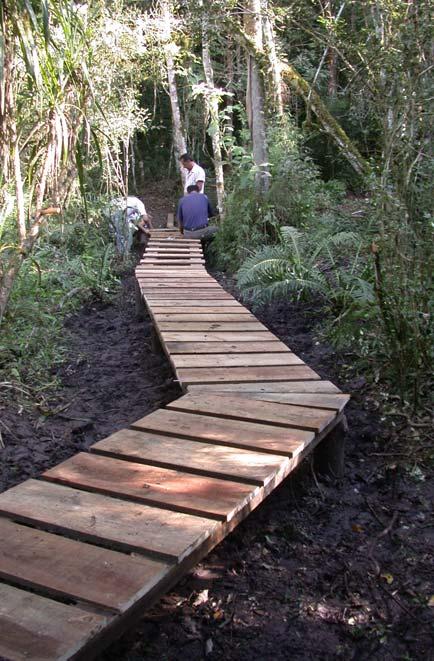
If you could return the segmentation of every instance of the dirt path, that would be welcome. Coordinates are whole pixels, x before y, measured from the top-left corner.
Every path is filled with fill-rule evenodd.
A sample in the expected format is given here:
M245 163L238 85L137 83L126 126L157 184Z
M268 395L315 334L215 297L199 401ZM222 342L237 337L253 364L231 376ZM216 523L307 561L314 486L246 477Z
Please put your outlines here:
M5 447L1 452L0 490L7 488L52 466L110 434L178 396L179 392L167 361L152 353L150 346L150 321L136 319L133 276L128 276L123 283L122 290L114 303L109 305L96 303L71 316L65 324L71 339L70 360L59 373L62 385L51 408L63 409L56 415L29 414L13 403L0 402L0 413L3 440Z

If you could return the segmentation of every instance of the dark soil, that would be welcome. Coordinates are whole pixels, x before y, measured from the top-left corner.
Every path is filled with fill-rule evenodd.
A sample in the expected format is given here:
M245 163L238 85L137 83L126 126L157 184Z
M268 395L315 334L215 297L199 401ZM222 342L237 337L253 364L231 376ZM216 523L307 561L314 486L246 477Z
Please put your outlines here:
M432 484L406 444L410 430L391 426L393 421L379 416L375 395L347 363L350 357L339 355L315 337L315 329L322 316L321 309L307 306L274 305L255 314L324 378L328 378L354 396L348 407L349 434L345 477L338 485L319 479L308 461L199 565L132 630L105 652L100 661L232 659L238 661L257 659L327 660L332 659L433 659L433 569L434 523L432 516ZM7 488L56 464L179 395L167 362L150 351L150 320L138 321L135 312L132 276L128 276L119 299L110 305L93 304L66 320L71 339L71 358L60 374L63 383L54 405L65 407L52 416L30 414L12 402L0 404L3 438L1 488Z
M65 325L70 338L70 361L58 372L62 385L50 407L44 406L41 414L29 413L18 404L0 400L0 429L5 448L1 451L0 491L10 487L24 479L38 475L44 470L87 448L99 440L179 396L179 391L167 361L151 351L151 320L139 320L136 315L134 281L131 275L124 279L122 289L116 301L110 305L94 302L67 319Z

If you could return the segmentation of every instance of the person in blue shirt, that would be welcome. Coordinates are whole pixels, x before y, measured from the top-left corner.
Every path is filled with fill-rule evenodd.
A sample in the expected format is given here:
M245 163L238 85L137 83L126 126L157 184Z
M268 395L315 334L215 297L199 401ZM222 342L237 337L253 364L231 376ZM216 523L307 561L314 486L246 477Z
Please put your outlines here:
M202 239L211 237L215 234L218 228L215 226L209 226L209 218L215 215L207 196L199 192L199 188L197 184L187 186L187 194L182 197L179 202L177 212L180 233L186 238Z

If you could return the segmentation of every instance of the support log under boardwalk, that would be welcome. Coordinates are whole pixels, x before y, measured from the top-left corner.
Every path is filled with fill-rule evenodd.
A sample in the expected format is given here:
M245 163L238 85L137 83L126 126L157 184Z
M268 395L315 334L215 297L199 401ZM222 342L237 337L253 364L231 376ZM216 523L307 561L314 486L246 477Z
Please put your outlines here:
M344 408L348 397L318 375L262 325L255 331L250 328L252 315L216 283L204 289L200 279L208 276L200 261L184 267L186 253L202 256L200 241L180 242L184 250L172 255L163 270L146 256L137 268L138 309L146 307L154 323L153 348L165 351L185 394L171 404L148 415L93 445L88 453L80 453L43 474L39 480L29 480L0 495L0 655L9 659L90 659L126 629L265 499L315 447L318 469L325 469L336 479L343 475ZM150 245L158 239L161 257L180 236L173 230L155 230ZM185 290L173 287L191 268L197 275ZM176 331L166 330L171 319L175 320Z

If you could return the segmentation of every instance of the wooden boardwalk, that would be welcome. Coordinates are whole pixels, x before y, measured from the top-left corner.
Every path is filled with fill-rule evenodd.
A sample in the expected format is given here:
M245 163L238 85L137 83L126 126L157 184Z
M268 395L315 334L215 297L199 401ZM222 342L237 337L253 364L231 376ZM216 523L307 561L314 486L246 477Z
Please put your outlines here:
M30 479L0 495L0 657L10 659L90 659L131 624L219 542L267 496L322 439L331 444L342 424L344 407L348 399L331 382L322 379L206 273L200 241L181 239L175 231L155 230L136 273L141 295L152 317L157 334L185 394L165 408L157 410L96 444L86 453L80 453L43 474L40 479Z

